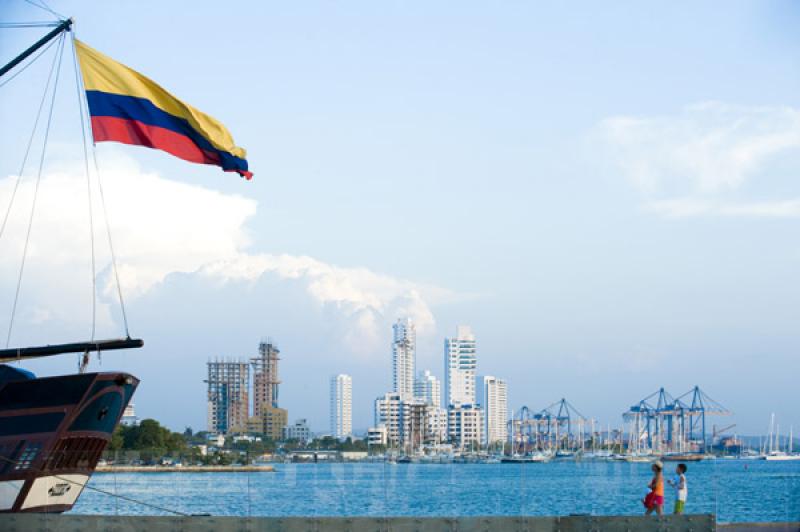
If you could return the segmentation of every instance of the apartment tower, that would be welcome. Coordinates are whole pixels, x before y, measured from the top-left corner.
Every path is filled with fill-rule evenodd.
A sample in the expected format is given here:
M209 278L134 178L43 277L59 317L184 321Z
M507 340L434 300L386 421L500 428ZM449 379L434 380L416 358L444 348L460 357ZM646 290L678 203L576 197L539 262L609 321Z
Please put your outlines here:
M445 387L445 399L447 407L463 405L475 405L476 399L475 381L477 361L475 336L469 326L458 326L456 337L445 339L444 352Z
M416 359L416 333L414 324L409 318L398 320L393 326L392 358L393 370L393 391L399 394L401 398L411 400L414 396L415 365Z
M352 377L343 373L335 376L331 377L330 386L330 415L331 433L335 438L343 439L352 435Z
M483 409L483 419L482 444L489 445L506 441L508 436L507 422L508 418L507 395L507 384L505 380L490 376L483 376L478 379L478 401Z

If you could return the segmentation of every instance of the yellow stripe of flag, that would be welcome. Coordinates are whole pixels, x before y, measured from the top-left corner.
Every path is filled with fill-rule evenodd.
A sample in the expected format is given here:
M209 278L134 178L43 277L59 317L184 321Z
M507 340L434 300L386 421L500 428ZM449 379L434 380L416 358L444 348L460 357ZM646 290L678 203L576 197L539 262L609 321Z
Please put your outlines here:
M243 159L246 159L246 152L243 148L236 146L232 136L224 125L212 117L181 101L150 79L101 53L76 39L75 43L84 83L85 89L146 99L162 110L174 116L187 120L192 127L209 141L215 148L225 151Z

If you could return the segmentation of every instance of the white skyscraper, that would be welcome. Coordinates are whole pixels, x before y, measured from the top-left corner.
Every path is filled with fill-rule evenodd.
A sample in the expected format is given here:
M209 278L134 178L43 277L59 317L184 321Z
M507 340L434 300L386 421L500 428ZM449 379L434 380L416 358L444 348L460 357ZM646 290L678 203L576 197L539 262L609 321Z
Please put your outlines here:
M419 374L416 380L414 394L416 398L421 400L429 405L438 407L441 406L441 381L433 375L428 369Z
M456 338L445 338L444 355L445 383L445 394L446 406L471 405L476 404L475 381L475 376L477 361L475 337L470 328L466 326L458 326Z
M490 445L497 442L505 442L508 436L507 423L508 418L507 395L507 385L505 381L492 376L478 377L477 386L478 401L483 410L483 420L482 443Z
M352 434L352 380L351 376L344 374L339 374L331 378L330 385L330 414L331 432L334 437L339 438L346 438Z
M414 397L414 387L416 352L416 333L414 324L409 318L399 320L393 326L392 358L393 366L393 391L399 393L403 399L410 399Z

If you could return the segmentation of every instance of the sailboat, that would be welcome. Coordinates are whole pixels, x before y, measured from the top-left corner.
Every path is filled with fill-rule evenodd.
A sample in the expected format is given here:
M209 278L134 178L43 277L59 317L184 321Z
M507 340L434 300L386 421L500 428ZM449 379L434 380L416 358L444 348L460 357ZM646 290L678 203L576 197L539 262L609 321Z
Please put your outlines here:
M791 461L800 460L800 454L793 453L792 444L793 446L793 430L790 426L788 445L786 451L780 449L780 435L779 426L775 429L774 444L773 442L772 425L774 422L774 413L772 416L770 432L770 449L761 457L765 460L770 461Z
M95 322L88 341L14 348L8 347L24 269L27 240L24 249L6 348L0 350L0 513L19 512L63 512L71 509L86 486L139 383L136 377L124 371L86 372L91 355L115 350L142 348L144 341L129 334L110 229L105 215L112 266L125 328L124 337L104 340L94 338ZM51 86L50 117L55 98L65 43L72 44L79 98L82 135L90 134L94 142L110 141L158 149L192 162L216 165L250 179L244 150L235 146L228 130L211 117L180 101L151 80L100 53L74 38L73 19L61 19L48 23L18 23L16 27L49 27L50 31L0 69L0 79L4 86L54 46L56 51L39 110L40 115ZM39 378L16 364L35 358L70 354L80 355L79 371L75 374ZM99 175L96 180L104 211L107 215ZM89 174L87 141L83 144L88 182ZM44 135L42 162L50 126L48 118ZM28 229L28 238L36 206L35 194ZM14 203L16 187L9 203L6 219ZM36 192L43 169L40 161ZM94 279L94 243L92 239L93 275ZM31 141L40 121L38 114ZM13 23L4 23L4 27L15 27Z

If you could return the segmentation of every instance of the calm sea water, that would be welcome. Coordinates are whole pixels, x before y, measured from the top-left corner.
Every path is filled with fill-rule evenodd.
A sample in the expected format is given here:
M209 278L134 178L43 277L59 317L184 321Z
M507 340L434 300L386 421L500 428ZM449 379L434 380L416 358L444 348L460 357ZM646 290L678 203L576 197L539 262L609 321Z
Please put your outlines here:
M451 464L445 465L357 463L349 464L277 464L275 473L174 473L94 474L89 486L154 505L187 513L244 516L412 516L635 514L643 512L641 501L650 477L649 465L618 462L553 462L545 464ZM718 460L689 464L687 513L716 513L719 521L800 521L800 462L777 462L730 460ZM163 511L91 490L85 490L72 513L86 514L138 514L161 515ZM668 488L665 509L671 511L674 495ZM669 473L675 464L667 464Z

